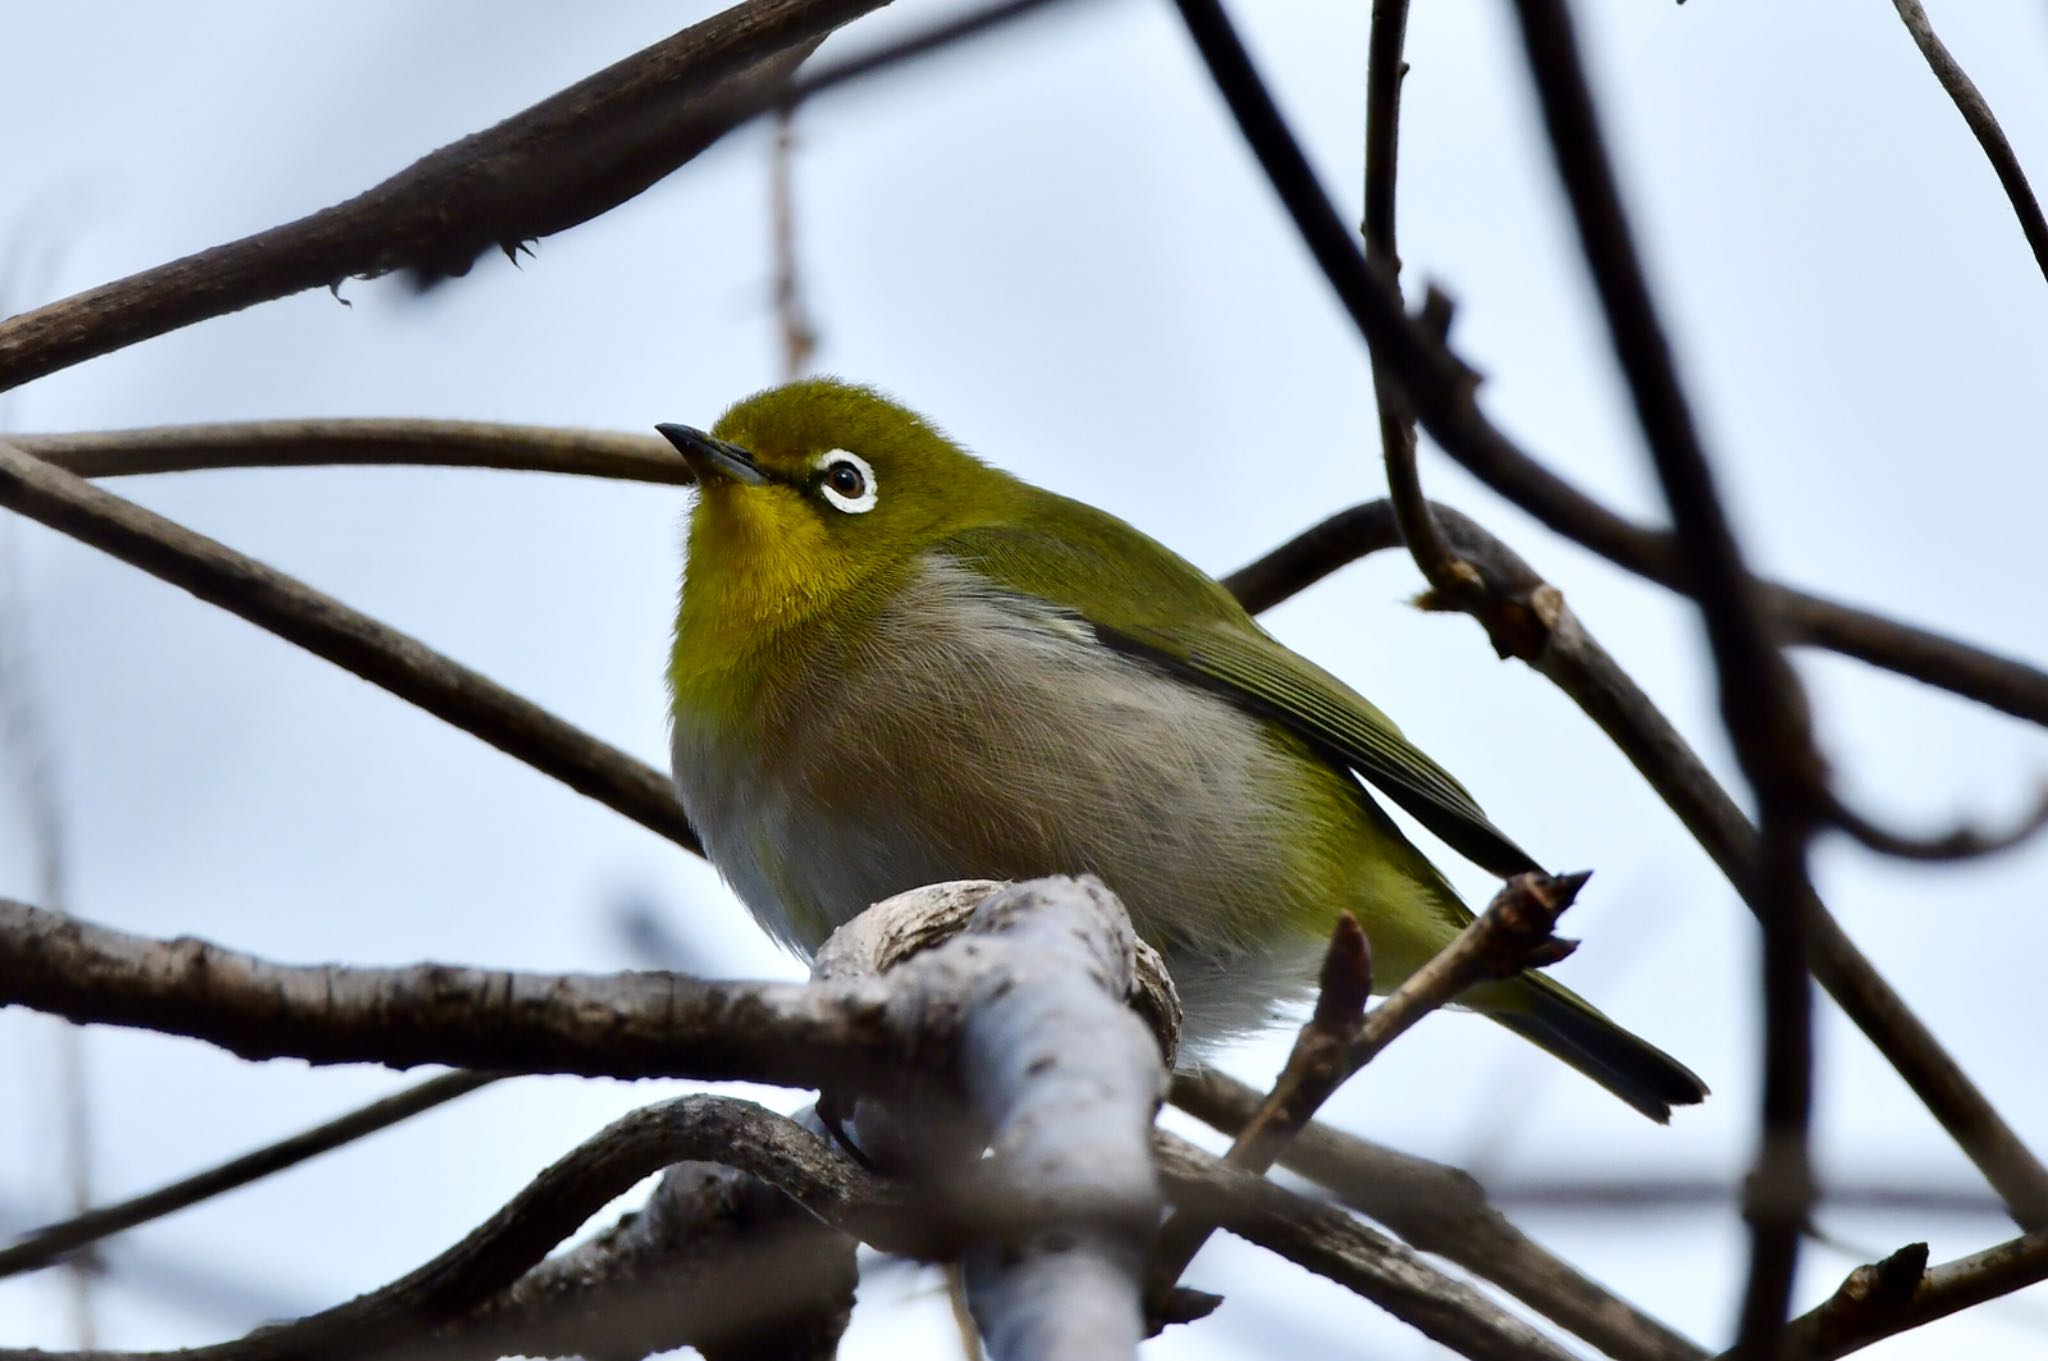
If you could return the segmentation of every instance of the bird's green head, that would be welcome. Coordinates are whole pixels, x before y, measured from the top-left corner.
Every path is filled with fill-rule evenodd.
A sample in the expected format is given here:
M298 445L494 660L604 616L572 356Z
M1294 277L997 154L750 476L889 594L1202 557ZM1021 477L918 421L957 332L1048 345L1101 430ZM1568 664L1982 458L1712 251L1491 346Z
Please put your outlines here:
M846 594L908 565L949 529L998 516L1017 483L981 463L916 414L871 389L832 379L810 379L772 388L741 400L725 412L708 433L677 424L657 427L690 463L700 488L692 514L684 614L715 612L719 630L768 630L839 604Z

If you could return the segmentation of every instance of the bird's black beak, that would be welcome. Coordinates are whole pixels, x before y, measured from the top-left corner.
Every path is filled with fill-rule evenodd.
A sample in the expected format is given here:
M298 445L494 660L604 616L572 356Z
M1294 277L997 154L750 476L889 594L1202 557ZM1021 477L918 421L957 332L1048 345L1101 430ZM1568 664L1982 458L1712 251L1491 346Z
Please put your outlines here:
M768 482L766 474L745 449L685 425L662 422L654 428L682 454L700 482L712 477L720 477L746 485L757 486Z

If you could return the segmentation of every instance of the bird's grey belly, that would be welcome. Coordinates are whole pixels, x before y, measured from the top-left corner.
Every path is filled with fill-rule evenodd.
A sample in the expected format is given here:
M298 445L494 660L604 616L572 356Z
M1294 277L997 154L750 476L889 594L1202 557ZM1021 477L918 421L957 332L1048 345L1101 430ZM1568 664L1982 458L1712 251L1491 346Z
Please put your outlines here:
M959 569L934 563L904 601L856 644L819 664L784 711L773 762L678 716L673 754L681 797L714 862L767 930L806 953L871 902L922 884L961 878L1026 878L1051 873L1094 872L1122 897L1140 934L1167 954L1196 1043L1263 1024L1274 1002L1304 991L1320 939L1304 925L1334 913L1333 889L1298 851L1306 810L1291 799L1310 764L1312 781L1334 776L1262 722L1214 696L1104 647L1080 626L1034 603L992 594Z

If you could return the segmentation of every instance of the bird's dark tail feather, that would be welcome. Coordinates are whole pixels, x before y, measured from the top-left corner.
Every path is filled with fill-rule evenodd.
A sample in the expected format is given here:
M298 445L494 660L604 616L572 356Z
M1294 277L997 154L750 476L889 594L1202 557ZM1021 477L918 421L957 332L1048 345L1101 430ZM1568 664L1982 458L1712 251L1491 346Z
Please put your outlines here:
M1685 1066L1652 1045L1621 1028L1578 997L1544 975L1528 975L1508 985L1516 995L1512 1006L1482 1008L1491 1018L1569 1064L1653 1120L1667 1124L1672 1106L1700 1103L1709 1092L1704 1083Z

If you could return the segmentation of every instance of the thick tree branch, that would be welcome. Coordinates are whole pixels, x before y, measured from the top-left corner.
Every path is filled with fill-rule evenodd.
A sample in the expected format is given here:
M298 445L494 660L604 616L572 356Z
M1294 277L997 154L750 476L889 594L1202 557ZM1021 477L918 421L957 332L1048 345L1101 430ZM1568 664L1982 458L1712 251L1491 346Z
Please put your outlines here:
M577 1073L585 1076L739 1078L799 1087L874 1081L900 1063L915 1071L913 1017L891 1015L889 991L857 981L827 987L699 980L662 972L585 975L530 974L430 964L396 968L279 965L187 937L166 942L104 928L0 898L0 1005L26 1006L82 1024L114 1024L197 1038L248 1059L296 1058L317 1064L357 1062L403 1067L426 1063L518 1073Z
M1133 931L1119 904L1097 881L1054 878L1009 887L969 882L901 896L842 929L820 954L815 975L825 981L883 972L885 981L922 970L925 994L963 1012L957 1062L966 1119L934 1107L926 1094L897 1087L858 1109L854 1126L862 1146L888 1166L916 1169L921 1178L992 1180L1025 1205L1043 1208L1045 1222L1033 1233L976 1239L962 1260L967 1298L993 1361L1129 1358L1142 1335L1141 1273L1160 1207L1147 1139L1164 1085L1162 1054L1175 1048L1171 1032L1155 1039L1126 1005L1147 984ZM971 907L969 949L941 947L891 966Z
M421 643L255 560L0 442L0 503L134 565L356 674L506 752L691 851L702 854L667 777Z
M2012 206L2039 268L2048 278L2048 222L2026 178L2016 154L1984 98L1935 33L1919 0L1893 0L1895 8L1939 83L1949 95L1987 156Z

